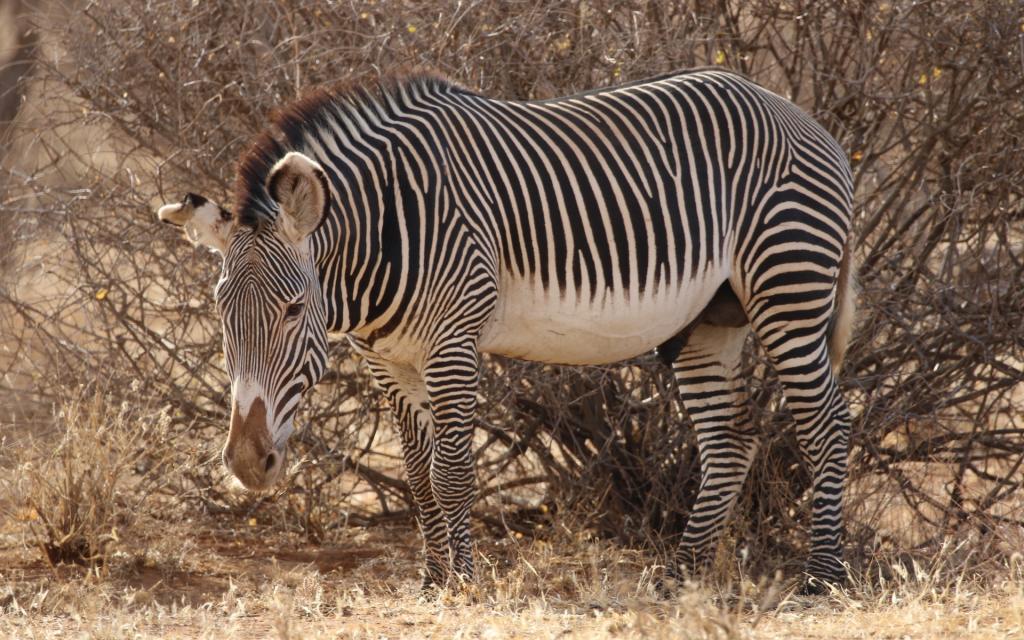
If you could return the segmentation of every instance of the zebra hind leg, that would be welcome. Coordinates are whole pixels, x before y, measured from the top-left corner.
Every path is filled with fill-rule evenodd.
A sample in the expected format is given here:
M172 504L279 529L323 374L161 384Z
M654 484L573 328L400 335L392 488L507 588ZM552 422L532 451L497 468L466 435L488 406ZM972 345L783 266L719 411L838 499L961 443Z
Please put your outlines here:
M842 554L842 508L844 485L847 475L848 444L851 421L846 402L839 390L830 361L827 332L829 321L831 291L810 287L801 295L800 306L794 304L792 281L788 290L780 294L786 302L778 306L779 312L774 314L770 291L757 295L759 310L750 314L754 328L780 379L786 403L794 419L801 452L812 476L812 501L810 553L806 568L807 579L803 588L804 593L826 592L829 584L842 584L848 577Z
M711 563L720 535L740 492L759 443L750 418L746 383L741 374L741 353L749 327L717 326L703 322L695 328L673 362L673 370L681 398L696 431L701 465L701 481L699 491L669 573L670 577L700 573Z

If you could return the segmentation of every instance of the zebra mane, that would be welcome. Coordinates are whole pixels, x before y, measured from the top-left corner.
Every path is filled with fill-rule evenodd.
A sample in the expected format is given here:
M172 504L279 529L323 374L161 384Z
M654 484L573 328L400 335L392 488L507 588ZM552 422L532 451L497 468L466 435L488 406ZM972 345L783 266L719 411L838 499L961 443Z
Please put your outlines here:
M432 91L455 89L466 90L441 74L430 71L416 70L385 77L369 82L349 82L315 88L271 115L269 125L257 135L239 158L234 191L233 215L238 223L259 231L274 221L275 209L265 188L268 173L275 163L289 151L300 150L306 137L325 121L337 119L339 113L351 112L369 104L375 104L413 89Z

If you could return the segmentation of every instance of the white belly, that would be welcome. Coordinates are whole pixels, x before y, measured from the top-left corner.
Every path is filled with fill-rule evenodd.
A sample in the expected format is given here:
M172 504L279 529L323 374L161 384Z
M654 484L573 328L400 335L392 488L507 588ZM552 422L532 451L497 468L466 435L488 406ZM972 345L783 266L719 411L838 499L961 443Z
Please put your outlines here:
M727 276L725 269L710 269L701 279L639 298L608 294L591 302L588 297L578 301L575 297L560 298L557 291L550 294L531 282L507 281L502 283L494 315L481 334L479 350L515 358L557 364L603 364L617 362L649 352L679 332L703 310Z

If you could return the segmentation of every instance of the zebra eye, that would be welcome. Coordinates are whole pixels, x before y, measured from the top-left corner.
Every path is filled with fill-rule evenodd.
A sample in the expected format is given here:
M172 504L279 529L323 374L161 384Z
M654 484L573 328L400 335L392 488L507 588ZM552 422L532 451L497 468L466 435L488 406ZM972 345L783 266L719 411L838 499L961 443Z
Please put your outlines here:
M288 305L285 312L285 319L294 319L300 315L304 307L303 303L293 303Z

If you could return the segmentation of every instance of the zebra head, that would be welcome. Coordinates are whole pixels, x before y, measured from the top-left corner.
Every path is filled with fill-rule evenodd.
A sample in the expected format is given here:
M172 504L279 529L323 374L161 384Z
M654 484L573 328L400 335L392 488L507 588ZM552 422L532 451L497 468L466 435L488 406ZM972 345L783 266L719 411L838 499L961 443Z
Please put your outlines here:
M268 173L260 195L266 207L277 215L258 224L246 222L258 219L241 211L234 215L204 197L190 194L180 203L163 206L158 212L160 221L184 228L187 237L222 254L222 273L216 288L217 304L222 323L224 354L231 385L232 405L229 437L221 455L226 466L248 489L264 489L278 481L286 462L287 440L292 431L294 414L303 393L317 382L324 372L327 353L325 309L310 236L319 226L330 204L325 172L314 160L293 151L277 162Z

